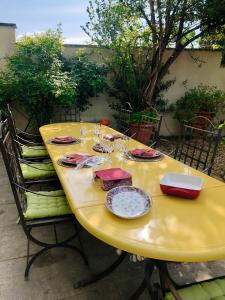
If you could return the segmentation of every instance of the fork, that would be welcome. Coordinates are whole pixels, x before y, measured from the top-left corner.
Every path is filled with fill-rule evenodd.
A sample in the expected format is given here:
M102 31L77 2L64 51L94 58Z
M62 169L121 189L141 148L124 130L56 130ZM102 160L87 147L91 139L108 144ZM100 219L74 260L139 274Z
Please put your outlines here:
M77 165L75 169L81 169L88 161L92 159L92 157L89 157L87 158L80 163L78 164Z

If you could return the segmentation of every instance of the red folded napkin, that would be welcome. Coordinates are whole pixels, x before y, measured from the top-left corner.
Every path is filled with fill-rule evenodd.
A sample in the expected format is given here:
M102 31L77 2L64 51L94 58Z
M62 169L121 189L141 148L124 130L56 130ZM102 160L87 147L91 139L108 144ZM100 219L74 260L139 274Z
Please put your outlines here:
M96 171L95 172L95 180L97 180L101 182L102 189L106 191L111 189L119 185L132 185L132 178L131 174L119 168L110 168L112 169L107 169Z
M111 169L107 169L96 171L95 173L96 177L103 180L118 180L131 178L131 174L119 168L109 168Z
M146 157L154 157L159 154L159 151L151 149L134 149L136 150L132 150L131 153L131 154L135 156L136 155Z
M113 134L115 135L111 134L108 134L104 136L104 138L109 140L114 141L116 139L120 139L121 138L122 140L123 136L124 135L118 134Z
M75 139L74 138L70 136L57 136L59 137L54 137L53 140L60 141L67 141Z
M87 159L93 157L93 155L79 154L75 153L73 154L65 155L67 156L63 158L63 161L67 163L77 164L81 163L85 160L89 160Z

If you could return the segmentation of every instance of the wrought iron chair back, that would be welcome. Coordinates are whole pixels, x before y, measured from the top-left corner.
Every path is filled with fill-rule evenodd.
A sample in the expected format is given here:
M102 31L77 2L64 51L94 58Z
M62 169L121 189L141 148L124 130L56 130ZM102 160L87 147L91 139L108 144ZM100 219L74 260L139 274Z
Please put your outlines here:
M0 147L8 176L14 197L19 217L20 222L26 235L28 240L27 249L27 263L25 271L25 277L27 280L29 273L30 267L37 258L45 252L52 248L59 247L65 248L69 248L74 250L80 254L86 264L87 264L87 260L85 254L84 256L82 245L80 249L75 246L69 243L75 238L76 238L79 232L76 225L74 216L71 214L53 217L45 217L33 220L25 219L24 214L27 208L27 204L25 192L28 192L34 194L39 195L39 197L44 197L53 198L59 196L50 195L44 192L33 191L29 190L25 187L24 182L20 180L20 176L18 176L17 162L12 159L17 157L15 155L11 156L10 151L13 151L13 144L11 139L11 135L8 126L8 122L7 118L4 122L0 122ZM50 226L51 224L54 228L55 242L44 242L36 238L31 232L34 227L46 226ZM68 237L64 237L64 241L58 241L56 229L56 224L64 223L69 222L75 226L75 232ZM29 249L30 248L29 243L31 241L43 248L32 256L30 260ZM47 199L44 200L48 201Z
M44 167L45 164L49 164L49 161L43 162L45 161L39 162L29 161L24 159L20 157L17 146L17 142L16 144L12 134L10 127L8 118L3 122L1 122L1 134L3 138L2 143L2 147L4 147L4 151L7 157L7 160L5 161L9 166L10 170L13 171L13 176L17 177L22 184L27 186L32 184L49 183L57 181L57 177L52 174L52 176L46 177L46 176L42 178L42 177L34 179L24 179L22 170L20 162L21 163L26 165L34 171L39 170L44 171L42 172L54 171L54 168L46 170Z
M25 221L23 213L25 211L26 207L26 202L24 197L25 196L21 194L21 190L18 189L16 185L24 186L24 182L21 170L18 166L19 166L19 163L13 149L13 143L11 135L9 130L8 119L4 120L6 121L0 123L0 147L2 154L3 159L6 169L12 190L17 208L23 228L25 225Z
M150 146L154 146L157 142L159 138L159 135L161 127L162 119L162 115L160 115L156 109L152 108L153 114L154 115L147 115L143 112L142 116L141 117L140 124L137 134L137 139L141 141L142 140L144 140L146 144ZM143 127L142 131L141 128L141 127Z
M123 133L128 133L129 131L130 118L132 111L133 110L125 109L121 109L118 115L117 126L118 126L118 130Z
M185 121L183 125L183 129L176 147L174 158L182 162L202 171L207 172L210 176L212 169L219 143L221 139L221 129L215 127L213 123L207 118L202 116L197 116L189 121Z
M17 135L17 131L15 123L10 106L11 105L7 104L7 117L8 121L9 129L13 137L14 140L15 138L15 143L16 149L20 157L22 157L22 152L21 145L19 139Z
M54 113L52 118L51 123L71 122L76 122L80 120L80 115L79 111L76 107L75 105L71 107L64 107L59 105L55 107Z
M9 128L13 137L15 144L17 150L20 157L23 158L22 151L22 146L27 147L33 147L33 150L41 150L37 147L36 149L35 146L43 146L43 143L41 138L40 135L33 134L25 132L17 128L13 117L12 111L9 104L7 104L7 116L9 123Z

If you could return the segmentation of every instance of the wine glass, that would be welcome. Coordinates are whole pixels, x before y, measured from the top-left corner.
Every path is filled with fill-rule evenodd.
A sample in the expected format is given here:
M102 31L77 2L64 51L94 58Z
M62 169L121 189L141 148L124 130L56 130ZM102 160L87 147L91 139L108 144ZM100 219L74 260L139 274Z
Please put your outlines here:
M101 134L101 129L100 124L95 124L93 131L94 135L96 136L100 136Z
M115 142L115 147L118 151L122 153L122 157L126 157L126 155L128 151L128 146L129 138L125 137L122 138L124 139L117 139Z
M85 138L87 134L87 128L85 126L83 121L80 121L80 134L82 139L85 140Z
M103 139L100 140L100 144L106 152L106 158L105 158L107 162L112 162L111 158L111 154L114 149L114 142L103 138Z

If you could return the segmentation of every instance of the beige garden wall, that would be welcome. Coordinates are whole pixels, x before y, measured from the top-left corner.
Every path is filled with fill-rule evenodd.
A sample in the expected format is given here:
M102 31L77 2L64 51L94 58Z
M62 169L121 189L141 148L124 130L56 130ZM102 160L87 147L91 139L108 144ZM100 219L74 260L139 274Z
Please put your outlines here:
M194 50L185 50L170 68L170 72L165 79L175 79L175 82L164 95L169 101L169 103L173 103L183 95L187 89L189 89L200 84L214 85L223 90L225 90L225 68L220 66L221 58L221 51L201 50L196 49ZM103 118L110 119L113 126L115 125L113 115L115 112L108 107L112 100L105 92L98 97L91 99L92 104L93 104L89 110L81 114L82 121L97 121ZM13 52L15 40L15 24L6 24L0 23L0 69L5 67L4 57L11 54ZM91 57L101 63L101 58L96 53L95 48L79 45L65 45L64 50L64 55L67 57L72 57L79 51L82 49L89 52ZM173 135L179 132L179 124L172 118L171 114L166 114L163 119L161 134L164 135ZM16 120L19 127L24 128L25 126L26 120L23 115L17 113Z
M183 95L185 91L200 84L211 85L215 85L220 89L225 90L225 68L220 65L222 55L220 51L204 50L197 49L193 50L190 49L183 52L171 67L169 73L166 77L166 79L175 79L175 83L170 87L168 91L164 94L169 103L173 103ZM107 94L103 94L97 99L93 99L94 104L88 111L83 114L83 119L97 118L97 119L105 117L113 120L114 111L109 108L109 104L112 100ZM161 131L161 135L173 135L179 133L179 125L177 121L173 119L171 113L164 116ZM81 45L65 45L64 54L67 57L72 57L76 53L82 49L86 49L90 54L93 57L99 61L100 59L95 53L93 48L85 48ZM169 49L168 54L172 51ZM222 115L221 119L225 117Z
M200 84L215 86L220 89L225 90L225 68L220 65L221 61L222 55L221 51L201 50L194 49L196 50L187 50L183 51L179 57L170 68L170 73L165 79L175 79L175 82L165 94L165 98L169 99L169 103L174 103L178 99L184 94L186 90L194 87ZM162 132L164 135L171 134L175 133L179 131L179 124L172 118L171 114L167 114L164 119L162 128ZM217 117L220 121L225 118L225 116L223 115Z
M10 24L0 23L0 67L1 69L5 67L5 58L6 56L11 54L13 51L15 43L15 33L16 25L14 24Z

